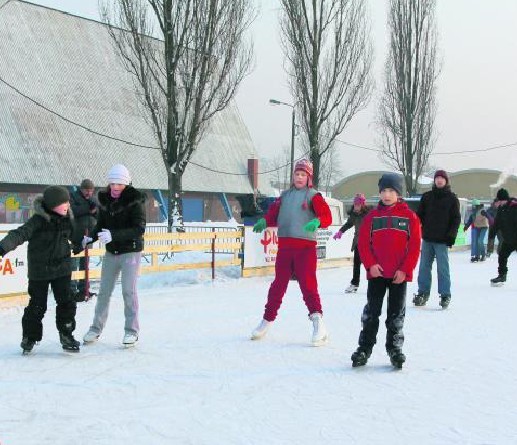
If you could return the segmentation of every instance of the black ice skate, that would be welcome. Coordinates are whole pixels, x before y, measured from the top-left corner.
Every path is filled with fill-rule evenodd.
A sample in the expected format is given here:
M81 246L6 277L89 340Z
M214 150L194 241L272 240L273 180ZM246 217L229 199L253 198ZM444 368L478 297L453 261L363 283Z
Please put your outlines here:
M422 293L418 292L420 293L414 294L414 296L413 301L414 305L419 307L424 306L425 306L429 298L429 294Z
M398 369L402 369L403 364L406 360L406 358L404 354L400 350L396 349L387 352L390 358L390 361L393 366Z
M80 342L74 339L73 335L71 334L60 333L60 341L62 345L63 350L67 351L68 352L79 352L80 350Z
M23 351L22 350L23 355L27 355L31 353L35 344L37 342L27 337L23 337L22 341L20 345Z
M450 303L451 299L451 295L440 295L440 305L443 309L447 309Z
M497 277L490 280L492 286L497 287L499 287L503 285L506 281L506 274L502 274L504 275L498 275Z
M477 256L472 256L470 261L473 262L471 263L477 262L479 261L479 257Z
M371 351L368 351L362 348L358 348L352 355L351 357L352 363L352 367L357 367L366 365L367 362L371 354Z

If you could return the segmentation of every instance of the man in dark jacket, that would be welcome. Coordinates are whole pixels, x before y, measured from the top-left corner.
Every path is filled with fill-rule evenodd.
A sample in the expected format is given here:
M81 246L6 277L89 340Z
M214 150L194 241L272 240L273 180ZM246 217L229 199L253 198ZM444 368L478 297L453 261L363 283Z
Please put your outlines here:
M95 226L97 221L98 204L93 196L95 188L93 182L89 179L85 179L81 182L79 190L71 194L71 207L75 220L75 226L73 238L74 250L79 251L83 237L90 234ZM85 293L85 280L73 280L71 283L71 291L77 301L84 301L86 296ZM84 256L79 258L74 258L72 264L72 271L85 270L86 260Z
M502 286L506 279L508 269L507 266L508 259L512 252L517 250L517 198L510 198L508 193L506 193L503 198L507 198L503 204L498 207L498 209L494 224L494 233L500 233L502 237L502 242L498 258L498 276L490 281L493 286Z
M436 170L434 177L434 183L431 190L423 194L417 212L422 225L422 244L418 280L418 292L415 296L413 301L416 306L424 306L429 298L431 287L431 276L432 266L435 256L437 261L438 285L438 290L440 297L440 304L444 309L448 307L451 297L451 284L449 268L448 249L454 245L461 219L459 201L456 195L451 191L448 174L443 170Z

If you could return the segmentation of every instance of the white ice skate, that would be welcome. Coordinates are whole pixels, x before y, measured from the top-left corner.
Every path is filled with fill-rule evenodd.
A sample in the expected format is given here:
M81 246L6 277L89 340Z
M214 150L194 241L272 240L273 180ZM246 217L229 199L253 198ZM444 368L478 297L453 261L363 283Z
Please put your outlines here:
M313 346L317 347L318 346L322 346L328 342L328 332L323 322L321 313L312 313L309 318L313 323L313 333L311 342Z
M83 339L84 344L93 343L97 341L99 337L100 334L90 329L84 336Z
M250 335L251 340L258 340L264 337L268 330L271 324L272 323L266 320L264 318L257 327L252 331L251 336Z
M133 347L136 343L138 340L138 335L135 333L126 333L123 338L122 345L127 348L129 347Z
M350 284L348 288L345 289L345 293L353 293L357 292L358 288L358 286L353 284Z

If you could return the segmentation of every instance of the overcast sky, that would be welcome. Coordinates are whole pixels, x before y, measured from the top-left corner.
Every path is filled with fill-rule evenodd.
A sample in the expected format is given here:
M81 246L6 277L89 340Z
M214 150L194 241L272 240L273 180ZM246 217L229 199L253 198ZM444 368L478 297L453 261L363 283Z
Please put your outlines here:
M438 0L436 17L439 31L439 48L442 61L442 70L438 83L438 115L436 125L438 137L435 153L431 158L431 165L453 171L466 168L492 168L509 171L517 159L517 146L472 154L437 154L480 149L517 142L517 0ZM278 35L278 0L261 0L260 13L251 30L255 47L256 63L254 71L243 83L238 93L237 102L260 157L268 157L290 146L290 108L268 105L269 98L291 102ZM369 5L375 54L375 76L378 87L382 82L382 70L387 46L386 19L386 0L369 0ZM372 123L378 100L377 90L367 109L360 112L340 136L343 141L375 148L378 137ZM375 153L341 145L341 168L346 175L364 170L385 168ZM97 0L33 0L33 2L98 20Z

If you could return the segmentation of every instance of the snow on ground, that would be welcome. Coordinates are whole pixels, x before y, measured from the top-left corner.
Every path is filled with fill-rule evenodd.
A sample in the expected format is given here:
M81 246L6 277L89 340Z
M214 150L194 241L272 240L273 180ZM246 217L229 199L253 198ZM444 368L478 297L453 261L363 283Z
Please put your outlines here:
M98 344L83 347L77 355L62 353L53 321L55 310L51 304L45 320L45 337L32 356L20 356L21 308L0 310L0 364L0 441L1 445L64 444L332 444L516 444L517 355L515 317L517 310L517 271L515 259L511 258L509 280L503 288L489 288L488 280L496 273L496 257L480 264L470 264L468 252L452 252L453 298L449 311L440 310L435 288L427 308L414 308L408 295L405 354L409 357L403 371L392 370L384 350L385 328L381 322L379 341L366 368L352 369L349 357L356 347L367 283L363 282L357 295L344 295L343 290L350 280L351 268L319 271L320 289L331 340L327 347L309 347L310 327L297 285L292 281L279 316L267 337L254 343L247 338L260 319L271 277L238 280L234 270L210 283L209 271L177 280L153 275L141 278L141 334L138 346L127 350L120 347L123 331L123 310L119 287L115 291L107 327ZM77 336L82 337L91 320L95 302L79 304ZM411 294L417 290L414 283L407 288Z

